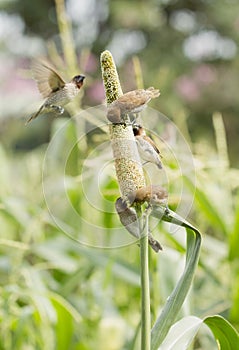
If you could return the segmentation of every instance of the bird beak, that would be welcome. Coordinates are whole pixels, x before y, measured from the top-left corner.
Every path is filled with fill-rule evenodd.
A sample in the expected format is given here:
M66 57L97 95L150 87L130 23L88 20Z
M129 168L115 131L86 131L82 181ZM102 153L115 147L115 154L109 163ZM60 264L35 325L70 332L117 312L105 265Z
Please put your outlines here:
M85 78L85 76L84 75L80 75L79 78L79 82L83 82Z

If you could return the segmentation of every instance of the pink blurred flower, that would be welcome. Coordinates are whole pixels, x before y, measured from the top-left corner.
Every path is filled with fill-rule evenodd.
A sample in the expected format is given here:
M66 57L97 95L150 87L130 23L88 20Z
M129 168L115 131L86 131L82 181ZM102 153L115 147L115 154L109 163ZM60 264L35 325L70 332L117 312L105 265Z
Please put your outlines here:
M84 73L91 73L95 72L98 68L99 64L97 58L91 53L89 53L89 54L83 68L84 69Z
M202 64L196 68L194 72L194 76L197 82L203 84L203 85L207 85L211 83L216 80L216 75L214 70L211 66L206 64Z
M91 100L101 104L105 99L105 94L103 85L102 81L96 81L95 83L90 86L87 90L87 95Z
M183 75L176 80L175 85L176 90L180 96L186 100L186 101L191 102L198 100L200 96L200 90L195 81L191 78L189 76Z
M22 69L26 69L19 61L15 61L10 59L4 59L0 59L0 73L1 77L0 88L1 94L5 96L13 94L19 95L28 94L34 93L35 89L37 92L37 87L35 82L29 78L29 79L25 78L22 74Z

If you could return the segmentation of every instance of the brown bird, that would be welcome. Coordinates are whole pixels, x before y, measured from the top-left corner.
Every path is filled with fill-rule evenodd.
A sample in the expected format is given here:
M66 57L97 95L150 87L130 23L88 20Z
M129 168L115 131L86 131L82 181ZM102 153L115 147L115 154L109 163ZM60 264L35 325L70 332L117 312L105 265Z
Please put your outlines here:
M159 150L152 139L148 136L146 134L144 128L140 125L135 124L134 126L133 124L133 130L138 149L139 154L142 159L147 163L148 162L156 164L159 169L162 169L162 164L160 159L161 155Z
M127 197L129 202L131 206L135 204L136 203L142 204L146 202L154 206L161 205L167 205L168 194L166 190L162 187L159 185L148 185L130 193Z
M110 104L108 108L107 115L107 119L113 123L121 123L125 121L121 118L127 114L132 113L138 113L142 111L146 107L148 102L153 98L157 98L160 94L159 90L152 87L147 88L149 89L144 89L134 90L126 93L121 96L111 104Z
M127 202L123 201L121 197L116 200L115 206L121 222L124 227L126 228L129 233L138 239L140 238L139 222L138 221L135 209L133 208L129 208L126 203ZM148 240L149 244L155 252L157 252L162 249L162 247L158 241L153 237L151 233L149 233L148 236Z
M35 61L32 66L33 76L37 83L39 91L46 100L39 109L39 110L30 117L27 122L28 123L33 119L37 117L41 114L49 112L54 112L60 114L64 112L63 106L70 102L73 98L77 96L85 78L85 75L80 75L74 76L70 82L66 83L58 73L50 66L46 63L41 61Z

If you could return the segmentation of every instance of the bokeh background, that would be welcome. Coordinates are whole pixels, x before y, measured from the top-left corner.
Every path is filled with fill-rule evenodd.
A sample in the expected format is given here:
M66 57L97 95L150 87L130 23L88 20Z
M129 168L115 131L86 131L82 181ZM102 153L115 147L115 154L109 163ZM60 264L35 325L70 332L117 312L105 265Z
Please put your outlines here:
M96 172L89 155L96 151L98 163L103 162L106 151L99 146L108 140L107 129L94 128L86 116L77 126L69 118L83 110L104 104L104 93L100 68L100 53L106 49L110 50L116 62L123 90L127 91L140 87L154 86L160 89L161 96L150 103L151 107L163 114L177 127L193 153L196 176L196 188L194 177L182 175L176 161L165 156L165 167L168 179L169 205L173 210L179 205L182 180L190 197L194 199L188 219L195 223L203 233L204 238L201 258L194 285L181 316L191 314L201 317L218 312L239 328L239 279L238 268L239 258L238 151L239 143L238 100L239 82L239 3L235 0L205 1L150 0L146 1L92 0L43 0L36 2L29 0L0 0L0 241L0 321L1 349L137 349L137 329L139 321L139 261L137 245L133 244L122 249L100 250L90 248L70 239L52 218L47 207L46 197L56 198L55 202L64 223L71 226L72 216L61 205L61 194L66 193L76 212L90 221L94 215L95 224L105 228L96 245L112 245L112 228L121 227L114 211L114 202L119 194L113 171L105 171L100 182L102 197L99 201L100 212L92 208L85 199L80 175L85 158L89 156L85 184ZM39 107L42 100L31 77L30 66L34 57L48 57L67 80L79 72L86 75L86 83L78 98L66 108L63 117L43 116L25 127L25 122L30 114ZM160 224L155 229L155 235L162 240L165 250L159 257L152 253L152 313L154 319L177 280L183 265L185 248L183 231L176 235L169 235L167 226ZM54 134L59 130L59 136L52 148L49 161L54 160L54 170L45 175L47 195L43 193L42 174L45 156ZM216 349L216 345L205 329L193 345L194 349ZM160 125L153 125L152 132L164 134L171 146L180 149L180 142L171 129L161 130ZM82 223L77 232L80 236L94 237L96 231ZM92 118L103 120L101 107L91 112ZM78 127L85 131L86 137L78 143ZM69 153L63 171L62 164L69 149Z
M174 120L187 119L190 134L193 138L202 137L206 140L211 139L213 135L211 114L218 110L222 113L228 137L229 153L232 163L238 165L237 149L239 145L237 135L239 130L237 118L238 106L237 92L238 88L238 49L237 45L239 28L237 1L196 1L102 1L81 1L80 5L73 0L66 2L68 18L71 22L78 63L81 69L90 77L85 94L85 103L90 106L102 103L104 97L99 66L99 54L107 47L112 53L120 72L123 88L127 91L136 87L134 72L132 68L132 56L137 55L141 64L144 86L153 85L161 89L161 98L154 102L155 107ZM35 143L22 140L22 130L14 130L12 119L18 119L24 117L25 108L33 99L38 97L34 83L25 79L23 72L29 65L32 58L46 55L50 45L52 51L56 48L62 54L62 49L54 1L42 1L38 8L29 1L1 0L1 30L0 34L1 46L1 124L8 125L7 136L2 126L1 137L14 148L32 148ZM37 130L40 139L41 130ZM11 118L10 128L8 122Z

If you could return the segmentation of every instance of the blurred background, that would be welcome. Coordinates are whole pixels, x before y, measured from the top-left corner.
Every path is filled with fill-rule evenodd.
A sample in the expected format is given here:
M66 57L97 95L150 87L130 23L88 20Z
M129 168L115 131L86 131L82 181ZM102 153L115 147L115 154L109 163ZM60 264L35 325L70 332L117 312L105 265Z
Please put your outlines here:
M85 91L84 104L91 106L102 103L104 97L99 66L99 55L106 48L112 52L120 73L123 89L127 91L136 87L133 65L133 56L137 55L141 65L144 86L152 85L161 88L161 98L154 102L154 106L167 116L176 120L187 118L189 132L193 139L202 137L207 140L212 138L212 113L219 110L223 115L228 141L230 159L234 165L238 165L237 150L239 146L238 134L239 126L237 118L238 106L238 46L239 20L237 14L238 6L237 1L202 1L105 1L82 0L80 4L73 0L66 1L67 17L71 24L78 67L87 74L88 80ZM22 137L23 130L19 127L15 130L14 125L31 110L29 104L40 99L34 82L26 79L32 77L26 71L33 57L52 55L56 49L62 57L63 51L54 1L42 1L41 6L37 7L29 1L0 0L1 29L0 34L1 56L1 139L12 148L33 148L42 136L44 126L38 125L38 140L29 140L29 135ZM67 69L62 64L60 70Z
M116 63L123 91L152 86L160 89L161 96L150 103L151 107L165 115L177 126L193 153L197 187L191 177L183 178L174 160L165 158L170 195L169 206L173 209L177 208L180 195L179 184L182 180L194 202L188 219L195 223L204 234L203 249L194 287L181 316L194 313L198 317L218 313L229 319L235 326L239 327L239 251L238 151L239 69L239 3L235 0L205 1L150 0L146 1L98 0L43 0L36 2L29 0L0 0L0 231L0 284L2 297L0 312L2 349L92 349L97 345L97 349L137 349L137 328L139 321L139 260L137 246L133 245L111 251L100 251L85 247L67 237L50 216L45 199L58 194L53 205L60 207L62 189L57 181L66 149L69 151L64 176L67 195L76 212L88 217L80 175L84 158L95 151L100 162L103 156L99 145L107 140L107 129L92 130L85 118L81 126L88 136L77 147L78 133L74 123L63 124L73 115L90 107L101 105L105 99L100 68L100 53L106 49L110 50ZM77 99L66 108L62 117L42 116L28 125L24 125L30 114L39 108L42 100L30 71L31 61L37 57L48 57L66 80L79 73L87 75L85 85ZM160 258L152 254L152 313L155 318L179 276L184 261L185 243L181 236L168 235L168 227L160 224L155 233L166 247ZM114 202L118 195L118 187L113 173L106 173L101 183L103 196L107 201L99 204L103 211L101 215L95 213L95 224L105 228L97 244L111 245L111 229L117 227L127 236L114 212ZM45 198L42 189L42 171L48 146L57 130L62 130L47 162L54 160L54 171L46 174L47 184ZM193 349L217 348L208 332L203 332L195 342ZM73 235L76 240L80 234L94 237L95 231L83 225ZM61 219L70 226L72 221L71 215L59 208ZM174 273L167 277L169 263ZM160 133L160 126L154 126L153 131Z

